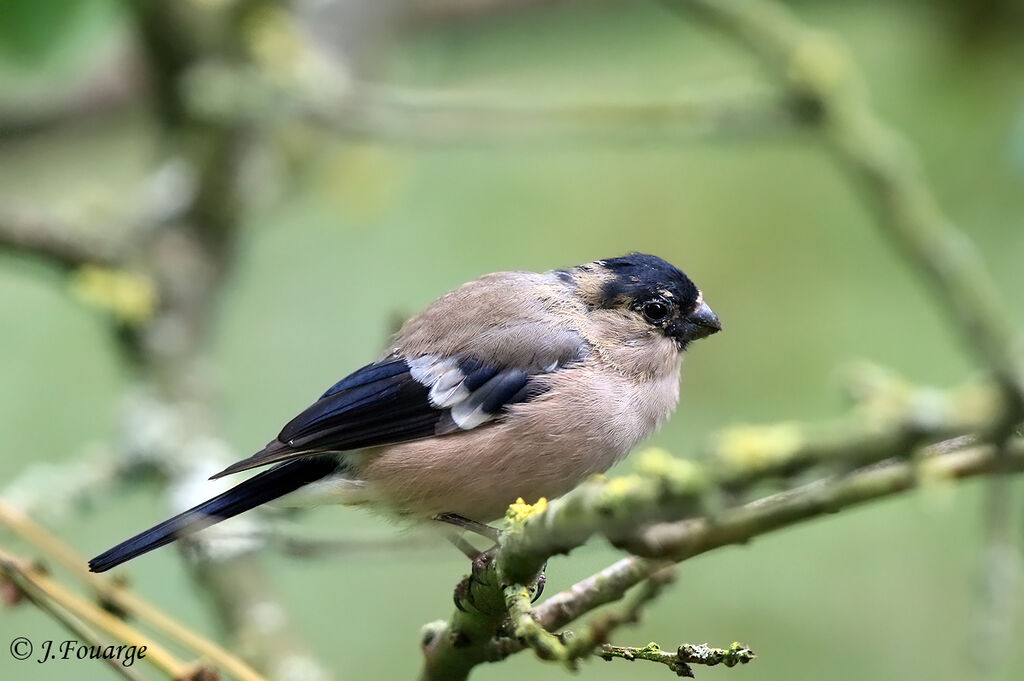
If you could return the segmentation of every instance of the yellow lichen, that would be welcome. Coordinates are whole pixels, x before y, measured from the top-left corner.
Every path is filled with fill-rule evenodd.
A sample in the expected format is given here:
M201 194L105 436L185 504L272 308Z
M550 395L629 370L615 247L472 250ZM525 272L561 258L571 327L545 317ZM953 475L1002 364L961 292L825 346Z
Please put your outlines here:
M665 449L660 447L648 447L636 455L636 469L640 472L646 474L660 474L677 460Z
M735 427L727 430L720 436L717 451L717 461L728 469L742 471L755 471L785 462L802 444L802 435L798 426L791 423L784 423L776 425Z
M91 264L80 267L72 278L70 284L72 294L81 301L113 313L119 320L131 325L139 325L149 320L154 313L157 297L153 282L146 276L136 273Z
M697 490L704 487L707 479L703 468L695 462L672 456L667 450L657 447L651 447L639 453L636 466L637 472L642 475L660 478L669 482L680 490Z
M637 487L640 483L640 479L635 476L623 476L610 479L606 485L606 491L609 496L617 497L626 495Z
M521 497L508 507L505 517L507 524L514 524L523 522L528 518L544 511L547 507L547 499L543 497L539 498L535 504L528 504Z

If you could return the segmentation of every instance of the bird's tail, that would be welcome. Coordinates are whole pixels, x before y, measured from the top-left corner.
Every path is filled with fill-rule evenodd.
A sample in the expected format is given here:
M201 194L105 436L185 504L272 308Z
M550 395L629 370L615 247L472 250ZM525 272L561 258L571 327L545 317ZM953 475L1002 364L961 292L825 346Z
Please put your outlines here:
M103 572L143 554L294 491L305 485L319 480L336 471L340 465L338 459L329 455L321 455L287 461L246 480L225 492L199 505L165 521L121 543L89 561L89 569L93 572Z

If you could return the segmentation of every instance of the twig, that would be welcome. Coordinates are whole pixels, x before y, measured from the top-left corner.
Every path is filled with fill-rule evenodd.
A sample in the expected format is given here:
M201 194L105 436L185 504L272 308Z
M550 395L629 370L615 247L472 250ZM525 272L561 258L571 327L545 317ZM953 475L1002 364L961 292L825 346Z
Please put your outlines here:
M273 529L265 529L249 532L224 532L220 535L222 539L240 539L260 542L269 550L275 550L284 555L306 559L316 559L342 556L405 553L411 551L435 549L438 545L437 538L428 534L421 534L392 538L311 537L294 535Z
M911 265L925 275L937 293L936 302L948 311L950 318L968 346L987 364L1010 399L1009 410L1018 415L1024 411L1024 375L1017 332L998 297L993 281L970 240L944 213L924 178L917 159L905 140L878 117L871 107L855 65L837 40L802 24L788 8L771 0L667 0L670 6L677 3L695 9L761 57L776 78L793 94L805 100L819 115L815 118L828 146L841 162L865 183L870 201L880 210L879 226L896 241Z
M182 3L172 0L131 3L135 30L147 65L154 96L155 112L168 149L166 160L182 166L184 175L194 179L194 189L174 218L153 233L144 255L163 294L156 316L140 329L133 358L159 403L183 425L176 443L157 445L173 472L171 489L208 477L208 466L231 454L217 435L206 346L222 285L233 263L237 235L247 207L243 176L256 137L249 121L236 119L214 122L197 118L184 100L187 75L201 63L228 61L244 68L254 63L254 26L265 26L267 16L289 15L277 0L231 3ZM232 551L218 551L210 533L200 534L188 541L190 575L204 591L215 614L237 648L269 676L281 679L322 679L329 676L301 642L266 576L256 542ZM192 500L179 493L171 499L175 508ZM173 329L174 342L168 342L167 329ZM256 610L273 616L253 617Z
M63 517L75 510L88 505L122 484L125 477L136 473L135 469L109 451L96 456L89 452L83 452L74 458L59 463L45 462L32 463L0 490L0 498L6 499L10 505L21 510L26 515L50 519Z
M692 139L735 139L749 136L800 132L803 112L798 103L778 93L742 85L652 100L579 96L571 97L523 93L514 95L479 92L406 88L362 82L336 82L333 95L324 95L325 84L319 79L313 93L297 85L283 93L278 82L268 82L258 71L208 65L190 75L190 105L195 116L215 122L246 120L255 123L281 119L301 119L341 135L410 145L496 144L580 142L599 144L634 143L639 140Z
M891 237L910 265L925 277L962 340L988 368L1003 392L1002 418L982 434L1001 448L1024 417L1024 365L1020 333L1001 301L996 288L974 245L944 212L925 179L918 160L907 141L883 121L870 104L859 73L839 41L806 27L787 7L771 0L683 0L682 4L696 9L758 55L784 87L819 113L815 121L829 150L845 169L863 184L867 197L879 213L878 226ZM1016 552L1016 537L1009 531L1012 488L997 476L990 481L985 510L988 540L988 594L1013 590L1015 569L1005 564ZM989 597L989 608L998 620L1003 598Z
M152 640L147 638L113 615L72 593L38 569L27 565L12 555L0 549L0 570L23 590L31 590L36 598L45 598L123 643L140 649L144 648L146 655L144 659L160 669L170 678L176 681L202 677L195 665L186 664Z
M706 138L729 139L766 133L795 132L799 127L799 112L789 100L770 93L741 87L653 101L636 101L587 98L542 97L526 93L512 97L485 93L414 90L357 83L336 109L310 109L307 116L344 134L407 143L461 144L578 141L606 144L624 141Z
M0 523L12 531L23 540L65 567L94 590L101 600L122 612L146 623L178 643L208 660L222 671L241 681L266 681L263 677L240 659L213 642L201 636L185 625L166 614L125 587L113 581L88 571L87 561L54 535L0 498Z
M957 479L996 472L1002 469L994 447L988 443L957 449L947 447L918 461L895 459L758 499L710 517L696 517L676 522L657 523L636 534L628 546L658 559L628 558L579 585L533 609L531 618L541 627L550 632L599 605L620 598L626 590L665 566L665 560L680 561L723 546L745 543L757 536L794 524L916 487L920 480ZM421 679L463 679L476 664L495 659L492 638L500 623L500 614L481 612L459 614L445 627L434 632L425 649L427 660ZM581 534L559 532L557 515L544 511L528 518L521 529L523 534L536 534L542 538L537 544L527 541L526 546L546 546L562 552L574 545L549 541L553 536L579 538ZM591 485L607 485L621 498L647 499L647 488L636 482L621 486L615 479ZM1006 448L1008 464L1013 472L1024 471L1024 441L1014 439ZM642 525L642 508L627 503L627 515ZM658 493L666 508L673 508L671 493L662 487ZM506 656L519 648L513 643L507 643L501 652ZM604 573L614 577L610 586L601 579ZM600 500L600 493L590 498ZM616 506L595 506L606 509Z
M18 591L17 593L23 596L41 610L48 614L79 640L84 641L87 645L102 648L105 642L96 631L47 599L34 589L32 583L27 580L9 575L8 578ZM103 661L109 665L113 671L130 681L144 681L143 677L130 668L115 659L104 657Z
M863 465L899 455L911 455L919 445L940 441L955 443L955 438L991 429L998 423L1002 407L998 392L982 384L968 384L946 392L911 384L878 367L861 364L851 376L851 391L857 403L846 416L823 423L806 424L785 422L764 426L735 426L724 429L711 438L711 445L702 452L701 458L711 461L711 475L714 486L736 491L773 477L789 477L813 467L841 462L845 466Z
M549 631L557 631L587 613L623 597L629 589L666 567L672 565L671 561L653 560L631 556L620 560L588 578L581 580L566 590L551 596L534 609L535 618Z
M116 265L121 258L124 244L85 231L78 227L64 223L55 218L29 214L25 212L12 212L0 216L0 250L7 250L36 256L70 271L86 264Z
M636 537L636 526L675 518L700 516L716 490L767 479L812 462L831 461L833 466L855 466L912 455L919 443L987 429L993 421L1001 418L990 393L980 388L943 392L930 391L924 404L914 399L887 400L883 418L861 422L858 430L843 422L838 429L844 445L835 447L836 429L790 425L786 428L800 436L781 438L773 431L752 431L741 447L725 448L723 453L733 453L726 466L717 461L709 470L693 462L655 452L638 460L637 474L608 481L591 481L549 504L544 510L528 516L504 535L497 559L499 568L510 583L523 583L536 573L549 556L580 545L597 532L617 542Z
M137 103L144 88L137 67L137 58L130 47L122 46L117 48L75 82L47 100L26 106L21 101L9 101L0 108L0 143L6 144L47 133L52 133L62 128L92 123Z
M953 480L992 473L998 467L994 446L986 445L969 445L959 450L947 450L923 459L918 464L908 461L892 461L859 470L831 480L820 481L753 501L727 512L710 522L703 518L652 526L643 532L640 539L648 552L663 555L659 560L633 556L625 558L567 590L553 596L534 609L535 617L548 630L557 630L588 611L619 598L630 588L661 568L667 559L679 561L728 544L741 544L757 536L848 507L912 489L922 480ZM1024 442L1014 440L1008 448L1015 471L1024 470Z
M606 643L611 633L622 626L639 622L643 608L659 596L664 588L674 580L674 568L668 567L654 574L642 583L635 594L617 607L610 608L596 617L583 628L573 631L568 645L570 658L579 658L590 654Z
M734 643L727 649L714 648L704 644L682 644L675 653L662 650L657 643L652 642L641 648L616 646L605 643L594 653L607 661L617 658L630 661L641 660L656 662L665 665L678 676L693 678L694 674L690 668L689 664L699 664L709 666L723 664L729 668L740 664L746 664L756 657L753 651L738 643Z
M568 649L559 638L546 630L536 621L532 611L532 591L525 586L516 584L504 588L506 602L515 637L523 640L526 645L534 649L540 658L546 660L557 660L572 668L571 658Z

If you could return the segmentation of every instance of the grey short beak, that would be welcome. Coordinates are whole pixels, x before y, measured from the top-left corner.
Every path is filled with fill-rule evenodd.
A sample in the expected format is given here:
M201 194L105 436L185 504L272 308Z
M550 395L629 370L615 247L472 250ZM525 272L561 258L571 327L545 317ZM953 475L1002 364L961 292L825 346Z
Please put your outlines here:
M702 302L700 306L673 329L673 335L679 340L684 343L707 337L721 330L722 326L717 316L706 303Z

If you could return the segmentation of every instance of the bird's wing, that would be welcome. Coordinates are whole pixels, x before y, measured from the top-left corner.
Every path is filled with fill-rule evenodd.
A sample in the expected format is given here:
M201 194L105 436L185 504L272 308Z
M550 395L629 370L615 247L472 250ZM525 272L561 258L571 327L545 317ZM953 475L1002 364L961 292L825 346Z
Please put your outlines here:
M562 368L565 363L554 362L540 369L500 366L470 357L443 357L436 355L424 355L410 359L394 356L363 367L334 385L317 401L289 422L277 437L259 452L230 466L213 477L217 477L318 452L337 452L390 444L471 429L498 418L509 405L531 399L545 389L533 377Z

